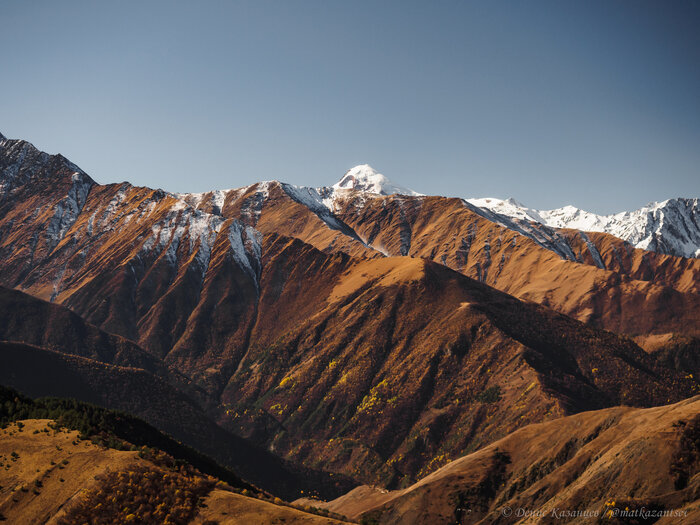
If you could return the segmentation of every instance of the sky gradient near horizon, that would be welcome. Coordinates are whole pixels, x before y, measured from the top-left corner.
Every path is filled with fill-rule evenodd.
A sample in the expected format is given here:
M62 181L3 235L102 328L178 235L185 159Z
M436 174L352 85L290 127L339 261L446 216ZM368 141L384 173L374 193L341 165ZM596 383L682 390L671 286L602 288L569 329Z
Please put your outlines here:
M570 204L598 213L616 212L672 197L700 197L700 2L590 1L586 2L444 1L267 1L148 2L8 1L0 4L1 71L0 78L0 132L8 137L26 139L47 153L62 153L101 183L124 181L179 192L229 188L272 179L308 186L333 185L351 166L367 163L397 183L427 194L467 197L513 197L531 208L548 209Z

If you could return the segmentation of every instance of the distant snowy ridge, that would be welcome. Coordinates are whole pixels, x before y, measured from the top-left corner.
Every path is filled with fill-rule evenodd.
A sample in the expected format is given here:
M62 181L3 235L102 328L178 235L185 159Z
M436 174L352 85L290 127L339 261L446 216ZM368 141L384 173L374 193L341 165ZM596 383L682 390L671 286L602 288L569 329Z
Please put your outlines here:
M210 213L221 217L225 203L231 193L242 194L255 187L254 203L243 213L255 213L258 217L264 201L268 199L270 190L273 186L281 189L288 197L309 209L329 228L343 233L370 248L354 230L335 216L337 201L355 192L361 194L360 202L364 202L366 198L375 198L397 194L415 197L423 195L412 190L395 184L383 175L375 171L371 166L364 164L348 170L338 183L332 186L325 186L316 188L294 185L275 180L256 183L241 188L197 193L170 193L169 195L186 205L196 209L206 202L212 205Z
M555 228L569 228L583 231L607 233L626 241L637 248L682 257L700 257L700 199L677 198L650 204L637 210L609 215L599 215L570 206L545 211L528 208L513 199L480 198L482 199L466 199L471 204L509 218L531 221Z

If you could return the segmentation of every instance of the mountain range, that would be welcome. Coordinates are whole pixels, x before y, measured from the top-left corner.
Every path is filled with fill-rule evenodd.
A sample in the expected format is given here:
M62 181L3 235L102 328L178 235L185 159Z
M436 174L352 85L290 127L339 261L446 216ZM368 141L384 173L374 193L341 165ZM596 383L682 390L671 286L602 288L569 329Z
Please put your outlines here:
M245 479L288 500L311 494L328 500L339 497L360 483L405 491L437 474L467 453L490 454L501 440L527 444L531 425L544 424L567 436L569 416L592 433L599 419L582 415L621 406L648 407L677 403L700 393L700 234L697 199L674 199L629 213L602 218L570 207L546 212L533 211L512 201L425 196L395 184L366 164L351 169L334 185L315 189L272 180L236 189L185 195L123 183L101 185L63 156L44 154L25 141L0 138L0 279L2 383L30 394L72 397L135 414L230 468ZM401 496L379 513L383 523L406 522L420 499ZM493 497L471 502L482 510L457 518L467 524L485 518L508 498L495 486ZM559 466L557 452L542 448L537 461ZM578 505L596 505L615 489L611 484L600 497L577 500ZM452 498L440 490L453 520ZM685 438L679 429L668 450ZM695 501L686 491L679 504ZM624 445L623 432L610 438Z
M680 257L700 257L700 199L676 198L650 204L634 211L627 211L605 216L596 214L570 206L545 211L528 208L513 199L502 200L489 198L481 199L467 199L471 204L490 210L497 214L513 220L523 220L538 223L555 228L571 229L589 232L601 232L610 234L627 242L637 248Z

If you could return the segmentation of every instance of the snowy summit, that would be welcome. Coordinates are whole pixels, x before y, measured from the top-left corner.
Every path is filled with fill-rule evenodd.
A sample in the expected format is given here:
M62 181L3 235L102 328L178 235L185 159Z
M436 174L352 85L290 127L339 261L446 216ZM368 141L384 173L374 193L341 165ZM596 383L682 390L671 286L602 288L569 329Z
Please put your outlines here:
M399 194L413 196L420 196L421 194L407 188L399 186L391 182L388 178L374 170L369 164L362 164L354 167L346 172L339 182L332 186L334 190L352 190L383 195Z

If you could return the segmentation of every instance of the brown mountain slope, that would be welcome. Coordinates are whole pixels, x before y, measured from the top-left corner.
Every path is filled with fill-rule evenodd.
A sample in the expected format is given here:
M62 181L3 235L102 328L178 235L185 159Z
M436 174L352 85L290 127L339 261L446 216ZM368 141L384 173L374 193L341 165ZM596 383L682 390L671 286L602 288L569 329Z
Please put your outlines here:
M139 368L164 380L176 387L198 403L204 404L208 401L205 392L179 371L168 367L160 360L125 338L104 332L61 305L46 302L16 290L11 290L0 286L0 341L10 341L24 343L59 352L88 358L99 362L131 368Z
M122 470L137 462L137 452L106 449L84 442L76 445L77 431L56 433L44 432L51 420L24 420L22 431L14 424L0 431L0 457L4 467L0 471L0 512L9 523L24 524L44 523L56 516L62 506L81 490L95 483L95 477L105 473L107 469ZM12 451L19 457L12 462Z
M14 259L15 263L4 268L5 277L8 281L18 281L39 262L50 255L82 210L88 195L95 182L76 166L60 155L50 155L41 152L25 141L13 141L1 140L0 152L0 252L4 260ZM47 294L51 294L51 287L47 282Z
M192 522L193 525L209 525L214 522L223 525L276 525L280 524L301 525L337 525L349 522L308 513L293 507L281 505L244 496L234 492L214 489L204 501L204 505Z
M675 334L663 337L658 340L654 340L651 338L645 338L644 343L637 344L646 344L645 349L652 352L657 361L667 367L672 368L682 373L694 375L696 377L700 377L700 338L683 337Z
M381 524L554 523L697 523L700 513L700 396L673 405L644 409L621 407L583 413L549 422L527 426L488 446L451 463L404 490L389 492L363 487L327 504L317 504L352 517L362 516L369 522ZM629 512L644 510L658 514L646 519L625 517L625 508Z
M700 266L696 259L676 257L650 251L634 248L628 243L609 234L597 232L586 232L584 237L581 232L574 230L558 230L566 238L576 253L580 254L581 261L590 265L596 265L590 250L586 244L586 238L593 244L605 269L626 275L633 279L646 281L665 286L670 286L681 292L700 293Z
M79 432L66 430L54 431L50 427L52 420L21 420L21 426L14 424L0 430L0 460L3 464L0 475L0 519L17 525L82 523L87 520L107 519L115 523L201 523L210 518L222 524L254 523L333 524L342 522L233 492L224 484L215 485L216 480L187 467L169 468L160 456L142 456L139 452L105 448L79 438Z
M679 258L636 250L625 243L606 234L585 234L590 242L590 247L580 232L554 229L530 223L511 223L507 227L498 223L496 218L479 215L482 211L461 200L438 197L415 198L399 196L379 197L352 194L336 203L336 215L370 244L392 255L407 255L432 259L517 297L537 302L595 326L630 335L676 333L697 336L700 332L700 260ZM600 257L605 268L599 268L596 261Z
M0 383L15 387L33 396L70 397L137 415L193 447L232 467L260 486L286 497L296 496L299 491L334 490L335 482L325 474L295 468L220 428L208 418L189 394L203 397L178 373L173 373L161 362L128 340L103 332L60 305L48 303L18 291L0 287L0 353L3 365L0 371ZM339 478L340 487L348 481Z
M517 323L521 331L513 334L507 314L470 307L469 294L458 295L476 283L453 285L458 275L433 265L426 277L404 279L403 269L391 270L394 260L376 271L394 273L397 285L386 287L386 281L370 279L363 283L360 268L350 278L343 275L362 263L342 254L323 254L304 244L270 236L264 238L247 223L261 227L268 216L274 225L288 213L306 213L310 224L321 219L289 196L282 185L270 183L227 195L223 208L226 214L239 205L240 220L203 213L162 192L122 185L93 186L80 214L53 251L18 283L32 293L44 296L50 287L54 299L85 315L92 323L132 338L208 389L214 403L221 398L221 421L234 430L293 459L370 480L396 482L405 476L409 479L521 425L572 411L609 406L629 397L629 402L647 404L680 396L692 386L676 386L641 355L612 358L615 347L628 345L606 335L601 343L572 357L564 332L571 330L580 341L596 340L599 334L580 335L579 326L561 320L546 338L532 336L525 327L550 324L554 318L542 312ZM338 281L357 280L371 292L336 299L333 291ZM279 384L297 369L314 393L300 400L300 392ZM381 413L376 399L389 401L390 418ZM517 308L523 303L505 301L495 310ZM473 353L468 352L483 325L483 338ZM636 387L620 387L627 380L648 390L640 397ZM332 235L350 236L324 223L323 228ZM423 261L407 262L408 278ZM333 238L327 238L325 249L333 251ZM512 402L519 403L517 411L505 410ZM389 382L398 368L404 375ZM296 449L310 435L306 448ZM333 369L325 376L322 364ZM552 264L567 264L556 257ZM10 258L8 265L21 263Z

